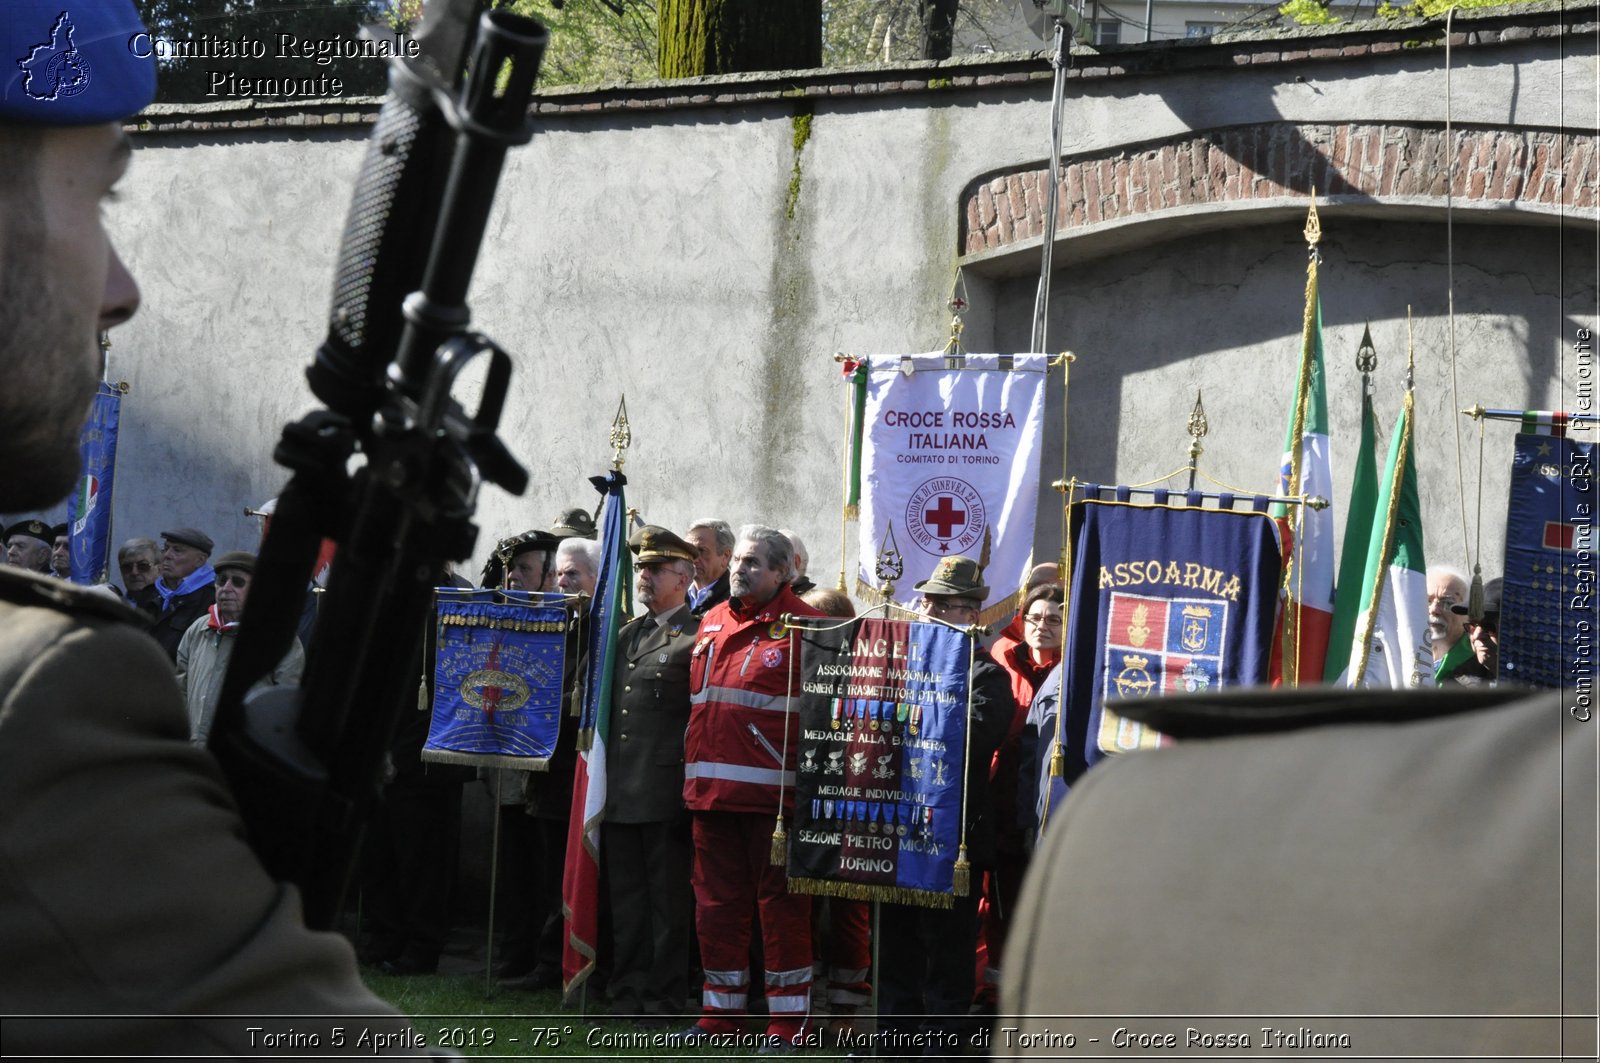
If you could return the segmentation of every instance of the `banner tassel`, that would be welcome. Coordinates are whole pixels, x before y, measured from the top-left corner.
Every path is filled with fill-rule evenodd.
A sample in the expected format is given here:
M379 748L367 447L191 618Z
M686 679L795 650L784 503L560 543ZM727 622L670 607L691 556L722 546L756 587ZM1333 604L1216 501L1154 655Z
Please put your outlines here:
M780 811L772 837L770 857L770 863L774 866L783 866L785 862L787 843L787 836L783 817Z
M962 841L958 856L954 864L952 883L954 895L964 897L970 895L970 885L971 865L968 859L966 842Z
M1059 742L1055 742L1049 762L1049 773L1052 778L1064 778L1064 754Z
M427 682L425 676L419 682L417 701L417 712L428 712Z

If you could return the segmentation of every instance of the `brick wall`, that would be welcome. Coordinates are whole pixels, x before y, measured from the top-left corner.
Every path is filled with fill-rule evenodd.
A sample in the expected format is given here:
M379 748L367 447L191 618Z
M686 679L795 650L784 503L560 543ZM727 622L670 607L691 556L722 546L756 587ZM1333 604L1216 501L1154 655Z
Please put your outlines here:
M1313 187L1319 196L1395 199L1437 198L1442 206L1454 160L1453 195L1461 206L1521 204L1548 208L1591 209L1597 206L1595 168L1600 162L1594 133L1456 127L1447 141L1444 128L1381 124L1317 124L1268 123L1203 132L1105 154L1068 157L1058 185L1057 232L1165 211L1306 195ZM961 246L968 255L1042 235L1047 171L1040 168L990 174L973 182L963 193Z

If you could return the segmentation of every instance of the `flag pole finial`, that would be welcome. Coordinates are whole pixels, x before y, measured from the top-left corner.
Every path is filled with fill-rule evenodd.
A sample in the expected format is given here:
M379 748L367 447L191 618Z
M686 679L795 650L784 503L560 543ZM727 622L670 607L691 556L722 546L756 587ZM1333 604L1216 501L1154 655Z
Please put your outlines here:
M631 428L626 411L625 396L620 399L617 413L612 423L609 435L609 442L613 449L612 466L615 471L620 471L625 461L624 452L631 446Z
M1407 366L1405 387L1408 392L1413 390L1414 384L1415 356L1412 308L1408 303L1407 310Z
M1195 487L1198 468L1198 460L1203 452L1201 441L1208 433L1209 425L1203 405L1203 390L1198 388L1196 402L1188 418L1187 425L1187 432L1191 439L1188 468L1189 478L1188 489L1192 491Z
M1304 232L1304 237L1309 247L1314 251L1321 239L1320 221L1314 195L1311 200Z
M963 314L970 308L963 273L958 266L946 306L952 315L949 327L949 335L944 351L948 359L959 359L963 354L961 338L964 329Z
M875 573L881 584L885 600L893 601L894 583L904 575L903 557L898 550L894 539L891 520L886 526L885 536L881 543L875 565Z

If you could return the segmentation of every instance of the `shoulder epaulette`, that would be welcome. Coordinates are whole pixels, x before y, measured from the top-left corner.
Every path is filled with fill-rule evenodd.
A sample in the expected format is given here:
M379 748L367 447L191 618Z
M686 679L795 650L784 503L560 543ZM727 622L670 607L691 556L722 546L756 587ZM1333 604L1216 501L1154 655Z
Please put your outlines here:
M25 571L9 566L0 566L0 600L20 605L55 609L61 612L121 622L143 623L142 615L122 601L103 592L59 579Z

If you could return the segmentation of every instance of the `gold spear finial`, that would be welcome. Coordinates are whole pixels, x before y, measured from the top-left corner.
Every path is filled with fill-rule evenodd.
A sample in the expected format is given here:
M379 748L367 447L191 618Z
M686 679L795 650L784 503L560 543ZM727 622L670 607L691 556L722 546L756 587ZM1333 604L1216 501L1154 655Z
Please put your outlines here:
M613 449L612 465L614 470L621 471L625 460L624 452L631 444L631 429L626 412L625 395L620 400L617 413L612 423L609 435L609 441Z
M1197 398L1187 422L1187 432L1193 440L1191 451L1191 457L1198 457L1200 450L1199 441L1208 434L1209 426L1203 404L1203 389L1197 389Z
M1311 200L1304 232L1304 236L1308 246L1314 249L1319 244L1321 237L1320 221L1316 204L1315 195Z
M1365 325L1363 335L1356 356L1356 367L1360 373L1369 374L1375 371L1378 363L1377 354L1370 332L1370 321Z
M903 557L898 550L894 539L891 520L886 526L885 536L881 544L875 563L875 573L882 586L882 591L886 600L893 600L894 583L904 575Z

